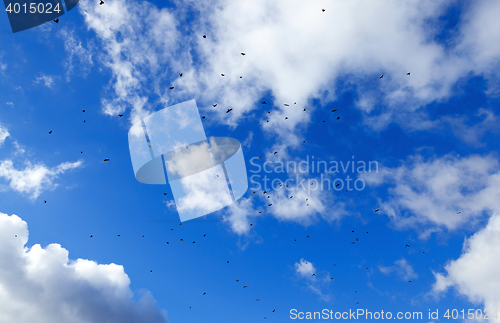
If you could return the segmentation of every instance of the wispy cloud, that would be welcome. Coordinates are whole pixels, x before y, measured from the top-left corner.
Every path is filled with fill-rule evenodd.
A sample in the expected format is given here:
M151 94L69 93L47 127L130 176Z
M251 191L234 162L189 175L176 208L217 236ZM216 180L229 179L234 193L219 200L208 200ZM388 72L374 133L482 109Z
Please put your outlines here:
M57 184L53 182L58 176L69 170L81 167L83 163L82 161L74 162L65 162L55 167L49 168L43 164L34 164L26 160L24 169L16 169L12 160L7 159L0 162L0 178L2 178L8 182L11 189L21 193L29 194L32 199L36 199L44 190L50 190L56 188Z
M418 274L414 272L413 267L408 263L406 259L402 258L402 259L395 261L393 266L383 267L385 266L379 266L379 270L383 273L385 274L389 274L394 273L399 276L404 280L409 280L418 278Z
M426 161L422 156L412 156L402 166L394 168L381 167L379 173L367 173L359 175L372 187L388 183L389 200L381 202L380 212L388 215L396 226L403 228L419 226L424 229L420 235L425 236L433 230L439 230L443 228L453 230L467 223L470 224L477 220L485 212L492 212L500 207L498 203L500 199L500 173L498 160L491 155L484 156L474 155L463 157L448 155L439 158L434 158Z

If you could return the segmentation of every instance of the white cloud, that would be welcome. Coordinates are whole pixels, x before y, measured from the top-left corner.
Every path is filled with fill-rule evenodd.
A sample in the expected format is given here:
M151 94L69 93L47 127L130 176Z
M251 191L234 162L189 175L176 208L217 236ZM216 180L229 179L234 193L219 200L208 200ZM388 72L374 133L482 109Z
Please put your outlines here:
M132 300L133 293L130 289L130 280L122 266L114 264L98 264L93 261L84 259L70 260L68 256L69 252L58 244L50 244L43 249L38 243L29 248L25 246L28 241L27 223L17 216L0 213L0 321L24 323L33 322L47 323L52 322L82 323L89 322L139 322L164 323L168 322L165 311L155 306L155 301L149 293L143 296L137 303Z
M299 144L298 133L310 123L311 99L317 98L322 106L335 100L335 84L339 79L348 77L350 83L356 86L359 97L358 107L365 113L365 123L380 131L393 121L408 129L427 129L438 126L441 122L430 120L421 107L431 102L448 98L456 82L471 72L486 77L494 89L495 75L492 68L500 56L499 36L489 23L499 24L495 18L500 11L498 3L486 0L473 2L467 6L455 38L445 44L433 40L443 27L439 19L455 1L360 1L339 2L319 1L312 5L308 2L281 0L258 0L251 3L225 0L206 2L190 1L187 9L201 12L199 20L182 23L186 16L183 10L159 9L147 2L137 3L126 0L111 1L105 8L89 0L80 2L79 8L89 29L95 31L102 46L102 62L112 71L114 95L102 100L104 111L112 116L132 107L132 123L149 108L150 103L168 104L194 97L203 105L218 101L218 108L210 110L219 121L235 126L251 111L262 105L256 100L269 91L277 108L268 118L262 118L262 127L271 136L275 136L278 148L295 147ZM159 97L156 102L146 102L153 93ZM230 114L225 113L226 108L234 108ZM168 89L169 85L175 85L173 92ZM309 108L307 113L302 112L304 107Z
M315 274L316 271L312 263L307 261L302 258L300 261L300 263L295 263L295 267L296 273L304 277L314 277L311 275Z
M496 309L500 308L500 295L498 291L500 288L500 277L498 274L500 270L500 215L497 211L490 219L486 227L476 233L468 239L464 240L464 247L461 255L457 260L453 260L447 263L445 267L446 274L438 273L434 272L436 280L433 286L433 292L439 294L452 287L462 295L465 295L472 302L476 304L483 304L485 309L492 311Z
M36 199L44 190L54 189L57 185L54 181L59 175L64 173L68 170L77 168L82 165L82 161L74 162L75 163L67 162L63 163L53 168L49 168L42 164L37 164L33 165L28 161L25 162L25 169L17 169L15 168L12 160L5 159L7 160L0 161L0 176L9 182L10 188L21 193L30 194L32 199Z
M383 273L385 274L389 274L394 273L399 276L405 281L418 278L418 274L415 273L412 267L406 260L406 259L403 258L394 262L394 266L385 267L383 266L379 266L379 270Z
M6 104L12 108L14 107L14 106L13 102L6 102Z
M68 54L68 58L65 60L64 64L66 68L66 77L67 81L70 81L70 77L74 72L75 65L78 64L84 77L89 73L91 68L93 65L92 55L93 57L92 48L92 44L87 44L88 49L83 46L81 40L75 35L73 31L69 31L65 29L61 29L58 34L64 41L64 46L65 50Z
M51 89L54 84L54 77L47 75L43 75L41 76L36 78L35 83L37 84L44 83L42 84Z
M320 297L323 301L329 301L331 297L329 294L324 294L323 290L330 281L329 273L327 271L322 279L313 264L309 261L307 261L302 258L299 262L294 264L295 272L298 276L305 280L308 288Z
M481 107L478 111L477 116L481 117L484 116L483 120L471 126L467 126L468 117L464 116L457 117L445 116L442 119L443 122L451 124L450 125L454 135L461 139L468 144L475 146L484 146L480 141L485 132L490 131L495 133L499 133L498 125L500 121L498 117L491 110L487 110Z
M6 138L10 136L10 134L6 128L0 125L0 147L2 146L5 141Z
M486 212L492 212L500 207L500 173L498 160L490 156L484 156L472 155L467 157L447 156L426 161L420 156L411 157L406 163L399 167L393 168L380 167L379 173L365 173L360 176L369 186L376 186L385 183L391 185L388 190L390 197L387 201L381 201L380 212L388 215L396 226L403 227L414 227L420 225L428 225L433 231L445 228L451 231L465 224L472 224ZM432 231L425 231L420 234L424 236Z

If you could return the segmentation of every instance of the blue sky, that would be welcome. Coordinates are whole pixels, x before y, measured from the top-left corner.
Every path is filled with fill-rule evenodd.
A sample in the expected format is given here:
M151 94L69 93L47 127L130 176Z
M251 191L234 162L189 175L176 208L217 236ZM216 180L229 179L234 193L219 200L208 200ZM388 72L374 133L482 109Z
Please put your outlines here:
M447 309L499 309L500 164L498 155L500 27L497 1L349 1L202 1L140 2L129 0L109 0L101 7L97 1L81 0L76 8L53 22L12 35L6 14L0 18L0 291L0 322L293 322L289 311L315 312L327 309L337 312L361 310L423 313L424 322L442 322ZM130 126L148 114L191 99L196 101L207 136L230 137L241 141L249 180L249 191L236 203L201 218L181 223L169 185L146 185L135 180L127 138ZM339 173L275 171L280 164L312 160L329 162L376 162L379 171L363 172L339 169ZM290 191L277 188L257 189L250 180L251 175L263 186L263 175L281 181L303 179L306 187ZM364 189L319 189L307 181L321 178L346 183L347 176L364 184ZM428 319L428 310L439 310L439 319ZM257 171L265 162L273 172Z

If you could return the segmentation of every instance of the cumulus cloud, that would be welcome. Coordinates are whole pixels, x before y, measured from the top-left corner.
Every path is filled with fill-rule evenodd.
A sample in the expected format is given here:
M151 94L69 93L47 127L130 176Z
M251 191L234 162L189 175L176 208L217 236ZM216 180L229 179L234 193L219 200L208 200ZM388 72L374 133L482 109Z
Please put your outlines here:
M444 268L445 273L433 272L436 280L433 286L433 292L439 295L450 288L454 288L459 294L464 295L472 302L476 304L483 304L485 309L492 311L500 307L500 296L498 292L500 285L500 278L498 274L500 270L500 215L497 211L489 220L487 225L468 239L465 240L463 250L461 255L458 259L449 261Z
M385 274L389 274L394 273L406 281L407 280L415 279L419 276L414 271L412 266L408 263L406 259L402 258L402 259L395 261L393 266L383 267L385 266L379 266L379 270L383 273Z
M0 147L2 146L5 141L6 138L10 136L10 132L9 134L8 129L0 125Z
M360 176L368 185L373 186L388 184L389 200L381 202L380 210L391 218L396 226L403 227L426 225L437 230L444 228L452 230L472 221L476 221L486 212L492 212L500 207L500 169L498 160L491 155L484 156L474 155L462 157L447 155L440 158L436 158L426 161L420 156L412 156L402 166L393 168L381 167L379 173L365 173ZM431 231L421 233L425 235Z
M89 322L139 322L164 323L168 322L165 311L155 306L155 301L149 293L141 297L137 303L132 300L133 293L130 289L130 280L122 266L114 264L98 264L93 261L84 259L70 260L68 256L69 252L58 244L50 244L44 248L37 243L30 248L26 247L28 240L28 232L27 223L17 216L0 213L0 287L0 321L25 323L32 322L48 323L53 322L82 323Z
M57 185L54 181L59 175L64 173L69 170L82 166L83 162L79 161L74 163L68 162L63 163L55 167L50 168L41 163L33 165L30 161L26 161L24 169L16 169L12 160L7 159L0 162L0 178L2 178L8 182L11 189L21 193L30 194L32 199L36 199L44 190L54 189Z
M162 104L194 97L201 103L219 102L219 109L209 110L220 120L233 126L258 106L257 101L263 94L270 92L278 109L269 118L269 122L262 120L263 130L277 136L278 144L295 147L299 142L296 131L305 128L310 120L309 113L302 113L313 99L319 99L322 105L335 101L335 82L347 77L357 90L359 98L357 105L365 114L365 122L376 129L383 129L392 121L411 129L426 129L437 126L439 122L430 120L421 107L431 102L448 98L458 80L472 73L486 77L495 88L493 68L500 56L499 35L489 26L499 24L495 18L500 11L498 3L488 0L473 2L463 8L465 14L452 41L440 42L436 39L442 28L439 18L456 2L443 1L354 1L333 3L323 0L313 5L304 1L258 0L250 4L240 1L187 2L190 8L201 13L200 17L184 25L185 13L182 9L159 9L147 2L135 3L125 0L114 0L105 9L90 1L81 1L79 8L89 29L94 30L103 47L102 59L113 74L112 86L115 93L109 98L103 98L104 112L113 115L132 107L132 117L147 108L147 94L155 93L159 98L156 103ZM225 112L226 107L234 108L229 117ZM168 91L169 83L175 85L175 91ZM199 30L209 35L205 40ZM177 77L179 70L185 75L181 78ZM384 79L377 78L384 73Z

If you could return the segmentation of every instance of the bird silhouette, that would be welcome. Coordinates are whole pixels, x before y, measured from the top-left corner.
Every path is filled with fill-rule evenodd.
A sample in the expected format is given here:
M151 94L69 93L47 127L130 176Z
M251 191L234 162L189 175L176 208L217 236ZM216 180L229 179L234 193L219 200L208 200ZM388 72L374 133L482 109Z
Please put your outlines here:
M405 246L405 248L410 247L407 243Z
M225 112L228 113L233 110L231 109L233 108L229 109Z
M59 21L59 19L57 18L54 20L52 20L56 23L60 22Z
M174 89L174 87L173 86L169 88L170 90Z
M117 236L120 237L119 233Z
M236 280L236 282L239 282L239 280Z
M278 152L274 152L274 155L278 154L276 153Z
M382 75L381 74L380 79L383 78L384 75Z
M47 203L47 201L44 201L44 203Z
M275 312L275 310L274 308L272 312Z
M377 212L381 209L377 209L373 212Z
M408 72L407 75L410 75L410 72Z
M217 105L218 104L213 104L213 107L216 107Z
M221 74L221 76L225 76L225 74Z
M339 117L338 115L337 120L340 119L340 115Z
M247 288L249 286L243 286L243 288Z
M322 12L325 12L327 10L323 9L322 8Z
M183 73L179 73L179 76L182 77Z
M105 162L109 161L109 159L104 159L104 163Z
M267 104L264 100L262 103L263 104Z
M203 295L206 295L206 292L204 292Z
M241 55L243 56L247 55L243 52L241 52Z
M180 239L180 241L183 241L183 239Z
M85 112L87 110L82 110L82 112Z
M290 106L288 104L284 104L286 106Z
M167 193L162 193L165 195L167 195Z
M90 235L90 238L94 237L92 236L94 235Z
M333 110L331 111L333 112L338 111L335 109Z
M100 3L98 4L103 5L104 3L104 1L102 0L100 0Z
M206 35L203 35L203 38L206 38Z
M229 263L229 261L226 262Z
M207 234L202 235L205 237L206 235Z
M53 133L51 132L53 131L49 131L49 134Z

